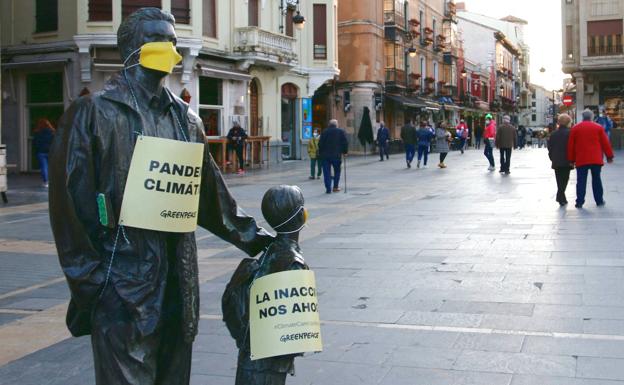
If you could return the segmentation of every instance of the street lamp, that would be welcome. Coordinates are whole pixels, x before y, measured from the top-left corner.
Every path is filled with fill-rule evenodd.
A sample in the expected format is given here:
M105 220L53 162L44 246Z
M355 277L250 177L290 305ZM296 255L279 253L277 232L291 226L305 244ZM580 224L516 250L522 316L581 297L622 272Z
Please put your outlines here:
M462 78L466 78L467 76L467 72L466 70L462 68L461 72L461 76Z
M293 23L295 27L299 30L303 30L304 29L305 19L300 13L300 11L297 11L295 16L293 18Z
M413 58L416 57L417 52L416 48L412 45L411 47L407 49L407 50L409 57Z

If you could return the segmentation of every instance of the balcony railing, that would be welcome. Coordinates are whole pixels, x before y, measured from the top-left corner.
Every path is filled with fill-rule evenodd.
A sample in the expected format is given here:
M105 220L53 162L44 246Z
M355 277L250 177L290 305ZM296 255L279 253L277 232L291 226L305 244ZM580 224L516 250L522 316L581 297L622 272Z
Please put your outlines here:
M384 11L384 24L387 25L395 25L405 29L405 16L402 14L395 11Z
M292 65L296 64L297 57L294 47L295 39L285 35L263 30L257 27L250 26L236 29L234 46L233 51L245 58L254 59L261 62L279 64Z
M386 83L390 83L396 86L405 86L406 82L406 72L403 70L392 68L387 68L386 71Z
M619 45L608 45L588 46L588 56L603 56L622 55L624 52L622 43Z

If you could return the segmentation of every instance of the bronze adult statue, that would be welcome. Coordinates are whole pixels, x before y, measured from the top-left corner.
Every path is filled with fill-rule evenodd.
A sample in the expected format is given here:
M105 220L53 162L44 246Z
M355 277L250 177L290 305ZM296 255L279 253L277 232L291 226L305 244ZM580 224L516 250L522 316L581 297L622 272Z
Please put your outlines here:
M97 385L180 385L189 383L193 340L197 333L199 313L198 271L195 234L158 231L117 225L135 142L142 135L188 142L205 143L202 122L189 106L164 86L165 79L180 59L175 50L176 38L173 15L156 8L143 8L129 16L121 25L118 32L118 45L124 64L124 70L112 77L103 90L77 99L62 117L51 153L50 216L59 258L71 292L67 321L68 328L74 336L91 335ZM204 152L197 223L253 257L273 239L237 206L206 146Z

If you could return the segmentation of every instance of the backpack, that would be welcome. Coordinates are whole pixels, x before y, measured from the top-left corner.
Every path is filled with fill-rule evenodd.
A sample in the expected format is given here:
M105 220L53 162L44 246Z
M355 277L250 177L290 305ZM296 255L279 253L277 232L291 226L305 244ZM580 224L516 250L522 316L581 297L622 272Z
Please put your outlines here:
M250 287L261 265L256 259L250 258L244 258L237 267L225 289L222 299L222 309L223 319L230 334L236 341L237 347L240 349L245 348L248 331L249 323L249 309Z

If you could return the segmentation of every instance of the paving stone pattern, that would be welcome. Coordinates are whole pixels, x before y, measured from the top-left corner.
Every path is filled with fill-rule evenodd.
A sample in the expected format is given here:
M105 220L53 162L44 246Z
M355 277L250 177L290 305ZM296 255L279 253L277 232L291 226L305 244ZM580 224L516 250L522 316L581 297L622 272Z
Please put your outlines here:
M555 180L544 149L514 151L510 176L486 171L487 163L481 152L451 153L446 161L448 169L436 169L433 155L429 169L406 169L402 156L394 155L389 162L378 162L375 156L348 159L349 192L326 195L320 181L307 181L308 162L295 162L239 177L227 176L232 191L246 211L260 218L260 201L264 190L279 183L301 185L311 217L309 227L303 230L302 251L309 265L316 271L323 330L324 351L296 360L296 376L288 379L290 385L348 385L352 384L411 385L624 385L624 252L621 245L624 226L624 164L619 161L603 169L606 206L599 209L593 202L590 185L585 209L559 208L554 200ZM202 282L200 333L194 346L192 385L233 385L236 361L235 345L219 318L221 292L241 253L203 230L198 231L202 271L214 271L218 261L225 271ZM89 338L66 340L0 367L0 385L88 385L94 383ZM0 294L60 276L54 255L2 252L0 240ZM0 299L0 328L24 316L9 311L37 311L54 306L68 297L63 283ZM20 214L0 217L1 239L28 242L51 240L47 218L37 211ZM573 203L575 176L573 172L567 198ZM23 338L36 338L37 330ZM4 222L13 222L6 232Z

